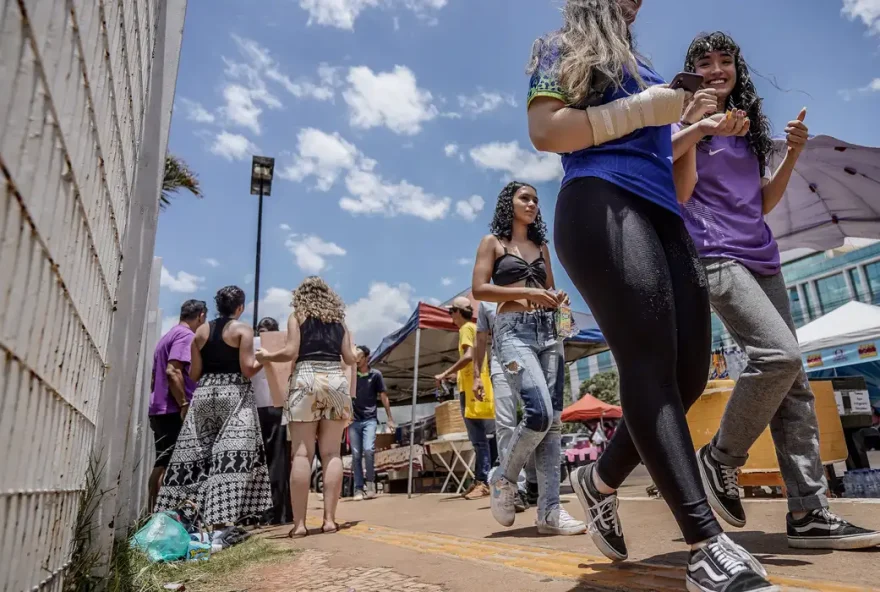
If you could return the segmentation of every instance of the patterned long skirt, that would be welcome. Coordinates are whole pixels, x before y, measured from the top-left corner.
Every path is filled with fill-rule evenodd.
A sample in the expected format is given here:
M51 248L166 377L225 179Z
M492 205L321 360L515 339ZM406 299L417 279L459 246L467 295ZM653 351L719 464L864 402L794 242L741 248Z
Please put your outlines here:
M270 484L252 385L242 374L211 374L203 376L195 392L160 490L156 509L160 510L172 510L187 499L198 506L203 522L208 525L230 523L251 515L259 515L272 505Z

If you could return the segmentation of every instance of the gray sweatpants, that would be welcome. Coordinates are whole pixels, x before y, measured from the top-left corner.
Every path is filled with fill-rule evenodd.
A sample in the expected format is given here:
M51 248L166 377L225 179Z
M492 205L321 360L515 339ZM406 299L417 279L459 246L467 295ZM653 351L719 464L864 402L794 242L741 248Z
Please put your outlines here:
M819 453L819 437L814 398L804 371L791 313L787 290L781 273L771 276L757 276L741 264L732 260L706 259L704 263L709 281L711 305L747 358L748 364L738 380L710 449L713 458L724 465L740 467L746 464L749 450L769 423L782 476L787 487L789 511L805 511L827 507L827 484Z

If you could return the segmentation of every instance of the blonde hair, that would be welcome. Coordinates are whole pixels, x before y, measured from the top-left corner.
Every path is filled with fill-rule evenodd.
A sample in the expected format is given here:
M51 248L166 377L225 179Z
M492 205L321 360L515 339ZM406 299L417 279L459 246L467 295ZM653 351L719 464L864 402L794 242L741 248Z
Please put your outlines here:
M548 37L538 39L533 46L528 72L532 74L537 70L542 52L548 43L559 43L560 59L555 74L571 105L580 105L602 93L610 86L622 88L624 71L637 81L640 89L648 87L640 74L637 60L631 44L632 40L628 25L618 0L567 0L563 11L563 27Z
M324 280L317 276L309 276L292 292L292 304L295 314L302 320L311 317L326 323L343 322L345 314L345 307L341 298L327 284Z

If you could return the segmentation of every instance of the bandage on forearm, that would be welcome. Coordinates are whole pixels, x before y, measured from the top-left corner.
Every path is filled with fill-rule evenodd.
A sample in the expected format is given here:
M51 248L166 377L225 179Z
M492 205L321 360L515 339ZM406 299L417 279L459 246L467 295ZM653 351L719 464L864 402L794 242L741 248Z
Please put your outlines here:
M600 145L623 137L641 128L668 125L680 120L684 102L685 92L680 89L674 90L660 86L654 86L634 95L600 106L588 108L586 112L592 127L595 145Z

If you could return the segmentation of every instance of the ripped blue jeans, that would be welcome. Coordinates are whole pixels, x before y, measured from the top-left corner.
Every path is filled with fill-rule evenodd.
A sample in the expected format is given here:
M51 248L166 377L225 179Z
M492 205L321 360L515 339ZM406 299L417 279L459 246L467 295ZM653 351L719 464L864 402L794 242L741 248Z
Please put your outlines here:
M523 404L523 418L514 431L497 475L515 484L528 458L534 452L539 492L538 515L540 519L560 504L561 418L564 377L564 360L561 340L557 339L553 312L501 312L496 317L493 333L493 349L512 391L519 394Z

